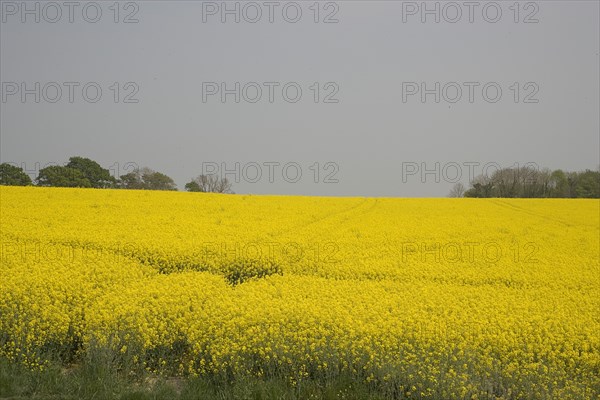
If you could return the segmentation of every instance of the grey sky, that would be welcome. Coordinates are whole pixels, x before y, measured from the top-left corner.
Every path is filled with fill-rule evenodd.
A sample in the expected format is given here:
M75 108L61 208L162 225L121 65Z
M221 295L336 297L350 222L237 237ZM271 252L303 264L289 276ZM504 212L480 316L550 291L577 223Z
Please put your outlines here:
M359 1L320 2L317 24L314 2L298 2L303 15L296 24L285 21L282 9L288 2L275 2L272 24L263 1L257 2L264 15L256 24L243 21L254 17L256 9L239 2L240 24L229 14L224 24L219 13L209 14L223 2L143 1L121 4L117 24L112 1L99 3L103 14L98 23L85 22L82 1L74 11L72 24L63 1L57 2L63 14L55 24L43 20L55 18L55 10L40 3L40 23L35 22L33 13L21 22L21 2L2 2L2 21L0 31L2 96L0 161L22 163L30 170L51 162L62 164L73 154L89 157L124 174L130 162L172 175L181 190L188 180L202 172L203 162L225 163L230 170L239 161L241 174L233 189L240 193L381 196L446 196L452 185L456 164L461 166L462 182L468 184L469 162L480 162L471 170L479 174L486 162L504 167L534 163L542 167L576 170L597 168L600 163L599 3L595 1L544 1L519 3L518 16L513 2L498 2L503 15L496 24L485 20L495 18L495 6L475 1L472 24L468 7L459 2L463 16L456 24L444 21L455 17L456 8L440 1L440 24L430 15L421 23L421 2ZM223 104L218 93L203 100L203 82L226 83L229 88L240 82L240 103L228 94ZM405 90L425 82L430 90L440 83L440 103L430 93L423 103L419 94L402 96ZM99 84L103 95L96 104L84 100L81 87L90 81ZM403 176L403 162L434 170L439 162L439 184L434 174ZM9 94L14 83L31 88L40 81L40 103L34 102L34 95ZM291 82L302 88L302 98L296 104L283 98L282 86ZM262 97L255 103L246 101L257 93L248 85L245 99L241 88L251 81L262 87ZM287 180L294 181L296 167L301 167L302 179L292 184L282 177L282 165L290 163ZM62 88L62 96L55 104L48 101L56 91L46 83L57 82ZM278 82L272 104L264 82ZM65 82L78 82L71 104ZM123 103L124 97L137 87L136 103ZM464 82L475 82L473 104ZM262 177L254 184L255 166L254 161L262 167ZM269 183L269 162L280 162ZM337 103L324 103L325 97L336 90ZM495 87L501 87L503 97L493 104ZM451 104L457 86L461 87L462 99ZM482 94L484 84L491 83L487 101ZM315 81L320 85L318 103L314 102ZM138 23L121 22L131 12ZM285 17L294 19L296 9L291 5ZM319 163L319 183L315 183L315 162ZM322 23L331 13L338 23ZM92 20L95 10L88 7L86 17ZM115 86L118 81L119 99L114 103ZM524 23L527 16L538 23Z

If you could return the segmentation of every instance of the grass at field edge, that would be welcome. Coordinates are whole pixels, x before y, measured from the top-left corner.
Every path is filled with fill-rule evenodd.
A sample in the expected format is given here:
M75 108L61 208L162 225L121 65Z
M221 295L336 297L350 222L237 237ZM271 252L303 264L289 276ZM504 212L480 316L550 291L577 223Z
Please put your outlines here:
M42 371L32 371L20 365L9 362L5 357L0 357L0 399L6 400L37 399L78 399L153 400L230 399L234 400L307 399L358 399L379 400L396 398L401 399L409 397L387 396L377 392L365 384L358 383L347 377L339 377L326 382L306 381L299 387L293 387L283 379L272 379L246 378L227 383L216 381L209 377L181 378L165 378L149 373L129 377L124 374L116 371L108 364L86 362L67 368L58 363L54 363Z

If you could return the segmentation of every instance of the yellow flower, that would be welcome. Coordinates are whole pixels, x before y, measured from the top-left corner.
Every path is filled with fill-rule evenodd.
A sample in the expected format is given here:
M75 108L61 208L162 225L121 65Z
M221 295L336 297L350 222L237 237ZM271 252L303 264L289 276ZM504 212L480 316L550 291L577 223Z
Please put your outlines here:
M105 348L143 368L195 376L214 372L267 376L276 369L295 386L315 375L351 374L379 385L401 386L405 392L425 398L488 398L490 388L502 383L506 398L592 399L598 397L600 358L599 220L597 200L399 199L323 198L283 196L244 196L136 191L0 187L2 226L0 233L0 354L37 370L47 364L42 348L82 344L82 352Z

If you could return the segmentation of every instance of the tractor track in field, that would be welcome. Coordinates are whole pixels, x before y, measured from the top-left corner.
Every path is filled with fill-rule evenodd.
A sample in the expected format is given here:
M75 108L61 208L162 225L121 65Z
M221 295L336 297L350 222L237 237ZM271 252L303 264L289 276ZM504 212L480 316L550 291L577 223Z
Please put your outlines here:
M503 200L493 200L493 204L516 211L532 216L569 227L572 227L573 225L569 223L562 220L553 218L546 215L534 212L522 207L517 206L509 203Z
M330 219L342 216L349 214L346 219L343 219L343 222L353 219L373 211L378 203L378 199L374 199L364 198L361 202L348 208L323 216L316 219L293 227L270 235L270 238L275 238L280 237L289 233L298 231ZM352 213L354 212L371 201L373 203L367 209L362 212L355 214Z

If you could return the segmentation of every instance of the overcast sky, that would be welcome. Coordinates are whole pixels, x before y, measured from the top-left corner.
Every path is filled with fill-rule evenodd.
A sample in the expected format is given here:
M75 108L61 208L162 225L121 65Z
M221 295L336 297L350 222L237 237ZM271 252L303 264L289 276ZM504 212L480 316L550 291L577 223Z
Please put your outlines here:
M154 1L86 3L2 2L0 71L2 84L0 161L21 164L35 177L37 165L64 164L73 154L92 158L119 176L135 166L149 167L173 177L180 188L199 173L227 170L236 192L348 196L390 196L413 197L446 196L456 180L468 184L469 174L492 173L494 168L528 164L569 170L596 169L600 163L599 1L484 2L427 2L426 10L421 2L384 1L290 2L232 2Z

